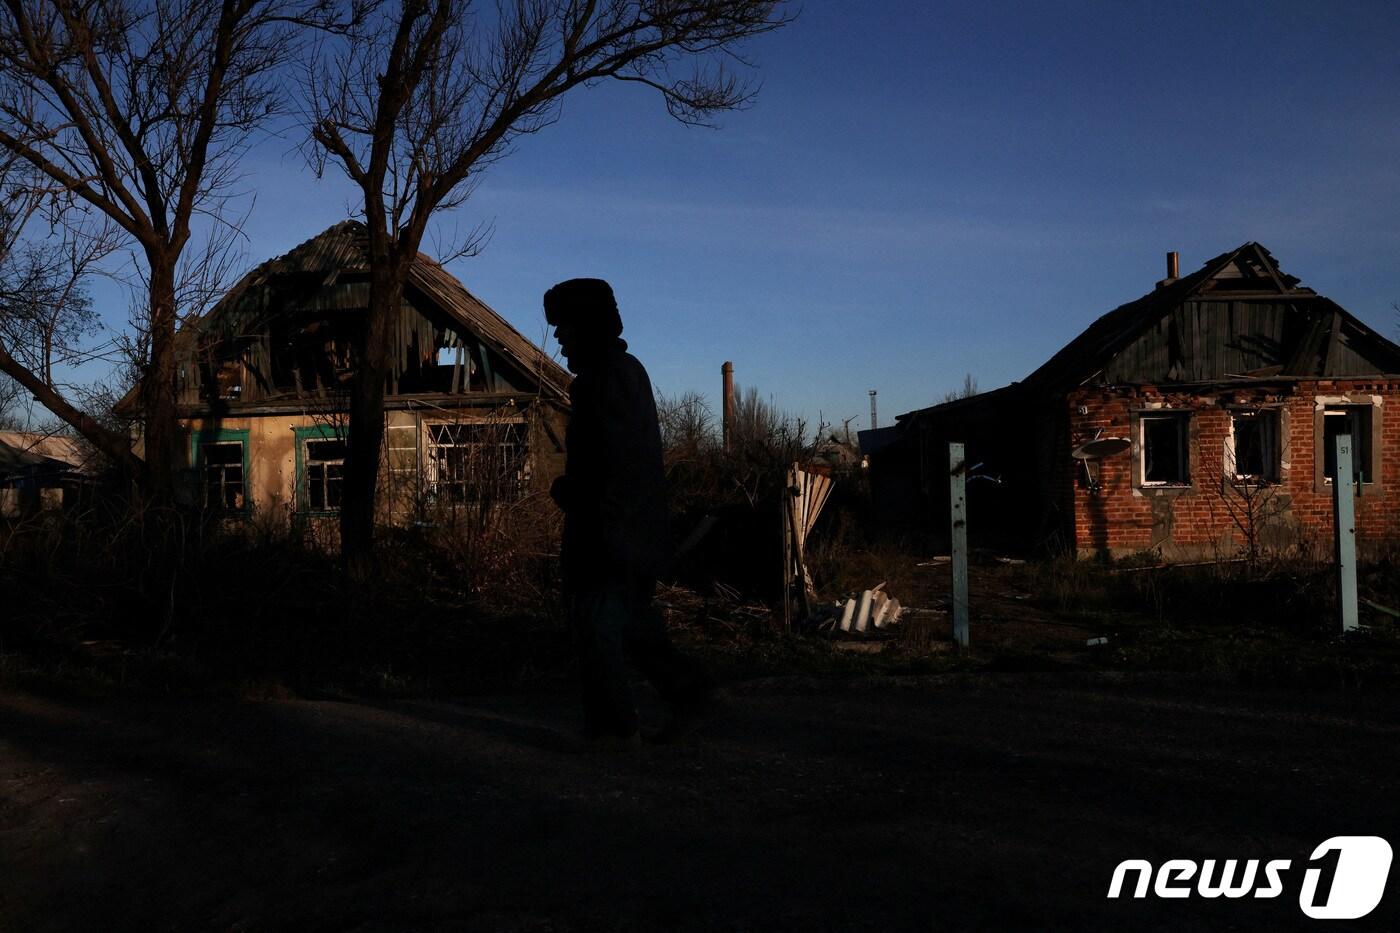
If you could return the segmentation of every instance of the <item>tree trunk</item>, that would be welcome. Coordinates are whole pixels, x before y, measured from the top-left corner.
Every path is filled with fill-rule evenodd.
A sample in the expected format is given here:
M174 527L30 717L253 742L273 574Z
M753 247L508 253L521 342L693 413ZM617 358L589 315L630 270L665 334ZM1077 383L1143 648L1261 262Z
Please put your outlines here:
M150 256L150 359L141 391L145 422L145 495L149 504L166 508L174 504L174 477L177 463L179 430L176 391L176 370L175 335L176 313L173 263L157 256Z
M341 506L341 533L342 557L347 573L354 582L363 582L372 578L377 486L384 430L385 385L390 366L391 334L399 313L404 287L392 262L371 264L369 305L363 340L351 384L347 455Z
M131 451L130 439L121 433L109 430L89 415L71 405L45 381L27 369L0 346L0 371L8 375L28 391L48 410L78 431L86 439L110 458L129 475L141 476L144 464Z

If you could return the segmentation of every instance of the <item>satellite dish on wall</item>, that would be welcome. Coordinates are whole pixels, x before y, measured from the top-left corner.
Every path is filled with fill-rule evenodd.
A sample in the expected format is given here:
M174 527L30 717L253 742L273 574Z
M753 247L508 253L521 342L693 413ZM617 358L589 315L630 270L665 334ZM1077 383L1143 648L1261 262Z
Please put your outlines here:
M1085 485L1091 495L1097 495L1100 490L1099 461L1107 457L1122 453L1130 449L1132 445L1129 439L1121 437L1097 437L1072 449L1071 457L1078 460L1083 464Z
M1131 440L1121 437L1105 437L1092 440L1078 446L1070 453L1073 458L1083 460L1097 460L1124 452L1131 448Z

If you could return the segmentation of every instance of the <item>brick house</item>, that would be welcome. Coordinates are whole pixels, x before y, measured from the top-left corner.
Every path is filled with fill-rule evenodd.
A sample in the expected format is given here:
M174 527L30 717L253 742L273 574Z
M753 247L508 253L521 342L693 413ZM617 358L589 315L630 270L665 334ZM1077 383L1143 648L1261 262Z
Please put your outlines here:
M365 313L369 286L363 225L347 220L246 274L203 318L186 323L177 335L179 417L187 432L184 495L191 503L233 517L297 523L333 531L340 504L340 482L346 450L351 339ZM562 470L570 375L435 262L421 255L412 268L397 329L385 402L386 427L379 501L383 520L398 522L433 520L444 512L543 490ZM135 388L116 407L130 414L140 402Z
M1152 549L1168 560L1233 556L1251 548L1327 549L1332 533L1333 438L1343 432L1354 437L1359 545L1376 551L1400 542L1400 347L1281 270L1271 254L1257 243L1247 243L1178 278L1174 253L1169 256L1168 275L1149 293L1104 315L1024 380L1001 389L901 415L896 425L861 439L871 454L871 478L877 508L888 514L914 511L936 531L946 526L947 442L963 441L982 481L969 483L969 530L974 543L1017 550L1071 550L1081 556L1122 556Z

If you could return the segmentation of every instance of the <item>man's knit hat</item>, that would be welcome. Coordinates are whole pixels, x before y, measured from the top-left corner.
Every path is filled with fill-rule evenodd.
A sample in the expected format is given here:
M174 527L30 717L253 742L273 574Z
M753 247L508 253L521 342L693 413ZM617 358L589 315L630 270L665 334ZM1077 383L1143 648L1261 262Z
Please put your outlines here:
M552 326L564 324L606 337L618 337L622 332L622 324L612 289L606 281L594 278L575 278L556 284L544 294L543 302L547 321Z

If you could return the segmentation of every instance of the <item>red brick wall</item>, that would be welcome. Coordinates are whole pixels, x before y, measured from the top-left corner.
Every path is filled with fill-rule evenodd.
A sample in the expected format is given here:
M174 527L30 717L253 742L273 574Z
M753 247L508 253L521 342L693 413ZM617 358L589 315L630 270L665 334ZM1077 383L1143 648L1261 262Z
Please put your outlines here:
M1400 381L1337 380L1197 392L1166 387L1079 388L1066 399L1073 446L1101 435L1127 437L1135 443L1130 451L1098 461L1100 490L1091 494L1079 463L1068 464L1055 484L1073 519L1073 537L1080 555L1107 553L1118 556L1154 548L1168 559L1235 556L1243 551L1250 526L1264 547L1326 553L1331 546L1332 508L1330 484L1318 489L1315 471L1315 411L1318 397L1362 396L1379 400L1372 408L1380 466L1377 483L1367 485L1357 504L1358 545L1364 550L1382 550L1400 542ZM1224 481L1224 443L1231 430L1231 406L1278 407L1282 468L1278 485L1256 495L1252 510ZM1190 487L1144 488L1139 481L1139 437L1134 413L1154 409L1190 412L1189 446Z

